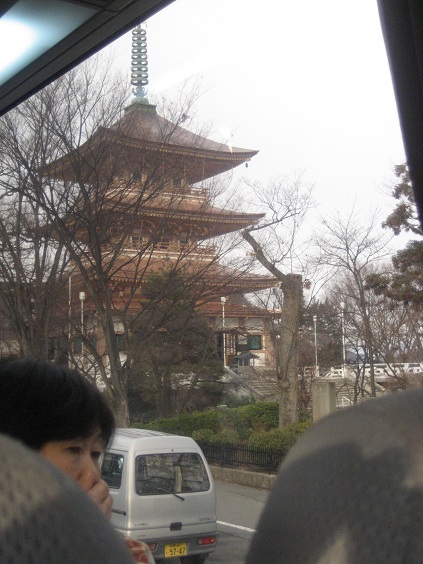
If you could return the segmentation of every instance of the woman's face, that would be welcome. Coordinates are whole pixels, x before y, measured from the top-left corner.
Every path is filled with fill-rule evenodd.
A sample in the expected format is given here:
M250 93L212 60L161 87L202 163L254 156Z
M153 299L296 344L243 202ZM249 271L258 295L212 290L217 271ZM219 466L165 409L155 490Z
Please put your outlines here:
M87 480L91 479L95 484L100 478L100 468L99 461L103 448L100 432L97 432L87 438L83 439L78 438L69 440L57 441L51 441L45 444L40 450L40 454L50 461L54 465L78 482L82 479Z

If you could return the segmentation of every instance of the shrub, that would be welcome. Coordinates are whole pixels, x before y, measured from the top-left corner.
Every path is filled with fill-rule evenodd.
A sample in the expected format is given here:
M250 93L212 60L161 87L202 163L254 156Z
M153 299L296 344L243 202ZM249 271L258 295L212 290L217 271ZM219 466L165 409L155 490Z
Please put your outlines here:
M228 408L238 408L247 405L251 404L255 404L257 400L254 396L249 396L241 398L233 397L229 397L225 398L225 404L226 404Z
M195 430L192 434L192 437L195 441L200 442L213 442L216 436L216 433L211 429L197 429L199 430Z
M236 428L241 435L249 431L248 436L253 432L267 431L273 428L277 428L279 421L279 406L277 402L264 402L262 403L252 404L241 407L236 410L236 419L237 423Z
M228 429L220 432L221 433L216 434L212 441L213 442L219 444L237 444L240 442L240 438L237 432L233 430Z
M198 442L205 442L215 444L237 444L240 442L240 438L237 432L233 430L228 429L217 433L210 429L200 429L193 432L192 438Z
M217 433L220 429L219 422L219 414L214 409L213 411L209 411L189 413L185 413L169 418L157 420L146 425L141 425L134 423L134 426L164 432L186 436L191 436L195 430L202 429L210 429Z
M246 441L252 433L267 431L278 426L278 402L264 402L245 405L238 408L229 408L225 406L220 406L215 409L201 412L185 413L169 418L163 419L147 424L140 424L134 423L132 426L192 437L196 440L208 441L208 439L195 439L194 433L207 430L214 434L212 440L217 440L215 436L221 433L226 433L221 436L223 442L229 442L224 438L231 436L234 442Z
M282 429L273 429L266 431L252 433L249 439L249 445L259 448L288 450L294 444L299 436L310 426L310 422L302 422L298 423L294 423Z

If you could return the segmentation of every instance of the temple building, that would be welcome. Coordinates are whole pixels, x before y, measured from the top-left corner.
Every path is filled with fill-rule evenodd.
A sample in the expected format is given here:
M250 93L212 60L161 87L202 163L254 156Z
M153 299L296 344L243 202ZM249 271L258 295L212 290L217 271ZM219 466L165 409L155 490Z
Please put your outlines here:
M91 249L90 228L98 239L101 232L99 251L102 255L102 268L107 270L115 316L115 331L117 336L124 333L120 312L134 316L142 309L144 287L149 274L165 272L173 269L194 280L193 287L198 292L197 309L209 322L216 334L216 344L224 365L235 368L246 365L274 366L274 349L271 336L269 312L250 303L243 295L278 285L274 277L255 274L244 267L239 269L236 258L223 264L221 240L231 234L257 223L264 215L259 213L245 213L220 207L214 203L214 192L219 186L219 175L248 162L258 152L216 142L182 127L186 117L183 113L170 119L160 116L155 106L146 99L146 66L133 64L132 81L135 96L120 119L108 127L100 128L77 149L50 163L44 175L51 181L58 181L70 191L70 186L89 187L87 198L75 200L75 209L81 208L81 217L86 217L89 206L96 212L94 228L73 214L74 231L77 239ZM96 331L91 299L84 289L86 282L75 267L70 287L70 307L77 313L80 301L86 330ZM134 31L135 56L140 50L139 45L143 39L142 29L138 28ZM107 348L100 335L95 335L97 347ZM99 275L93 265L92 274L94 278Z

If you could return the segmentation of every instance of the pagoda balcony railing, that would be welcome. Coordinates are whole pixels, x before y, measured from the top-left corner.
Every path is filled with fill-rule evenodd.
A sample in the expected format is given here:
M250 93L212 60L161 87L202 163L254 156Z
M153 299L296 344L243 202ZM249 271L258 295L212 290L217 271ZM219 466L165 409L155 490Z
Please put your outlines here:
M156 244L141 250L141 246L133 246L125 248L125 253L134 255L139 254L140 250L146 255L167 256L170 258L179 258L184 255L189 258L200 257L204 258L208 256L212 258L216 256L217 248L213 245L184 245L160 242Z
M167 198L170 200L193 200L202 202L208 200L208 193L206 189L200 189L189 187L185 187L177 189L169 186L164 186L163 189L158 192L161 198ZM146 194L153 192L154 193L157 189L154 188L150 191L146 191Z
M202 245L200 244L195 248L194 252L195 252L199 254L205 254L216 255L217 253L217 247L214 245Z
M183 243L176 241L161 241L152 246L154 251L159 251L184 252L188 254L194 253L201 254L216 254L216 246L212 245L198 244L187 242L188 243Z
M115 184L107 189L107 197L114 199L121 197L124 193L124 198L131 198L131 196L138 198L141 192L145 193L146 198L153 193L160 194L161 197L165 197L174 198L180 196L184 197L203 200L207 198L208 194L208 189L185 185L179 186L181 187L173 186L170 182L162 183L153 182L151 183L134 181L129 184L118 180Z

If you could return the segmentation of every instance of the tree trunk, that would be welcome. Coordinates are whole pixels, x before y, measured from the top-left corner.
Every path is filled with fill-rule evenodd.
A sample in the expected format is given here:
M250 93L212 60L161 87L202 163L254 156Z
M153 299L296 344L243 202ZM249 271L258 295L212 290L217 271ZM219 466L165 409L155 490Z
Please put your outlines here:
M244 230L241 235L252 247L259 262L271 273L281 281L281 288L283 295L283 302L281 320L281 345L279 359L280 363L279 368L279 388L280 399L279 404L279 427L282 428L298 420L298 343L300 316L302 301L302 276L298 274L284 274L266 257L261 246L254 238L248 230Z
M280 378L279 383L280 393L279 416L279 427L282 428L298 420L298 412L297 408L298 398L298 340L302 294L302 279L301 275L295 274L288 274L283 276L281 283L281 287L283 294L283 303L281 319L281 340L280 363Z
M121 428L125 428L129 427L130 423L128 404L127 398L122 395L122 393L120 393L114 397L113 404L113 410L115 418L116 427Z

